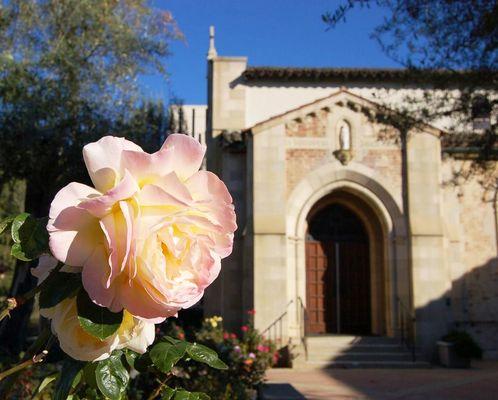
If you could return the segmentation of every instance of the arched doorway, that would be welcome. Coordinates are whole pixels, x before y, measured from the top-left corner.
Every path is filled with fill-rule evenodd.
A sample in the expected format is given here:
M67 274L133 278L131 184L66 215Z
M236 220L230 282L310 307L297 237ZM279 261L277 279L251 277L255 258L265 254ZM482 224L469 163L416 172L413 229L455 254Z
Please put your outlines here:
M383 234L377 217L365 202L348 192L338 191L319 201L310 212L307 219L308 227L306 238L306 274L307 334L346 334L365 335L385 333L384 314L385 308L383 258Z

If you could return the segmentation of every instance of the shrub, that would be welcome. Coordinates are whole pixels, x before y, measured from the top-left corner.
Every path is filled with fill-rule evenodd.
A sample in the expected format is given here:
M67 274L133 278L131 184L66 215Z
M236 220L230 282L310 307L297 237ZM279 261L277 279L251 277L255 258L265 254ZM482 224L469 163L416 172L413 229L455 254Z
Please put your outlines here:
M191 363L178 363L174 372L175 376L171 382L172 386L179 385L191 391L203 391L215 399L245 400L250 398L251 394L259 384L263 382L266 370L278 361L278 355L275 344L265 338L254 328L253 321L254 311L249 311L249 324L241 327L240 334L226 331L223 326L223 321L221 317L215 316L205 319L200 328L192 331L185 331L178 325L173 322L169 322L160 327L165 334L180 339L186 338L209 347L217 352L221 360L227 364L229 368L223 371L215 371L209 368ZM149 380L143 376L136 380L138 384L143 384Z
M457 355L463 358L473 358L478 359L482 358L482 350L472 337L471 335L464 331L453 331L442 337L443 341L454 344L454 348Z

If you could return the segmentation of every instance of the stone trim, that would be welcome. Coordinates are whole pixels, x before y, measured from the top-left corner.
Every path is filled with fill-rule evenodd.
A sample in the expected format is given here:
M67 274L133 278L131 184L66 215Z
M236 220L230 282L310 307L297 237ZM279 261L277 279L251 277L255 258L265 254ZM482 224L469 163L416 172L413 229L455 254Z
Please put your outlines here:
M348 91L343 88L325 97L278 115L272 117L264 121L258 123L245 131L251 131L253 135L257 134L278 125L283 124L298 119L303 119L307 115L322 110L330 109L330 106L334 104L345 106L352 107L357 111L372 112L380 112L399 115L396 111ZM425 132L433 135L439 137L447 133L431 125L421 122L417 125Z
M361 167L353 163L346 169L338 169L335 165L328 164L314 170L299 182L291 193L288 199L286 228L287 242L287 272L288 280L287 287L288 299L301 297L305 303L306 295L305 270L305 236L307 228L307 216L313 206L323 198L338 190L346 191L355 195L368 204L377 216L382 228L385 257L383 266L385 273L386 284L385 289L385 306L386 328L389 336L396 336L397 316L396 307L396 297L409 298L410 294L409 282L409 265L408 230L405 219L397 203L387 190L372 177L358 171ZM294 309L289 322L289 337L297 337L302 328L298 316L300 310Z

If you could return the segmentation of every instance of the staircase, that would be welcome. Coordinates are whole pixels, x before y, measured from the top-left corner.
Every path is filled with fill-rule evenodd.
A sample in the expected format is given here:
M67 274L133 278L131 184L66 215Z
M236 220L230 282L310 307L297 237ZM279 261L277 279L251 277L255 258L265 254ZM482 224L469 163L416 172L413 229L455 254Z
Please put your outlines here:
M399 339L385 337L365 336L337 335L321 335L319 336L309 336L305 338L306 348L306 361L303 356L300 361L298 358L296 361L298 365L313 367L338 368L424 368L431 367L429 363L422 360L421 355L416 353L414 362L412 352L400 343Z

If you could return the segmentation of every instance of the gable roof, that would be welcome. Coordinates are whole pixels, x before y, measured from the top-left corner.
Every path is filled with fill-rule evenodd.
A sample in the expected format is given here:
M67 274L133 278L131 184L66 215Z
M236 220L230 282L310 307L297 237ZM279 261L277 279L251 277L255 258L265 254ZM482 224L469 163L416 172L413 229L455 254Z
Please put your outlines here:
M296 108L274 116L260 122L245 130L256 134L269 128L314 111L318 108L327 107L331 101L336 100L334 104L344 101L360 108L364 108L392 116L401 116L410 119L414 124L432 134L439 136L444 135L446 132L434 126L414 119L408 116L405 116L398 112L387 107L353 93L344 88L342 88L337 91L325 97L303 105Z

